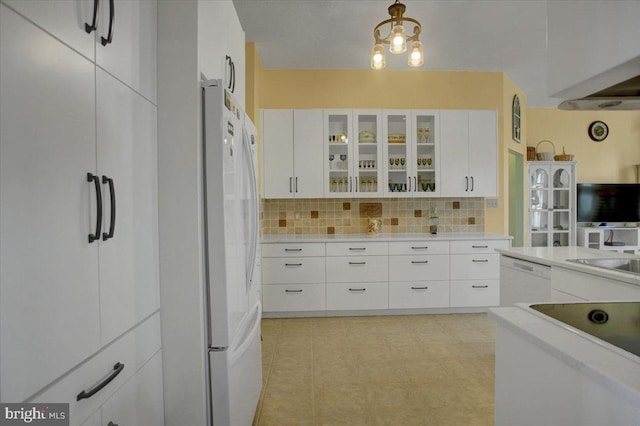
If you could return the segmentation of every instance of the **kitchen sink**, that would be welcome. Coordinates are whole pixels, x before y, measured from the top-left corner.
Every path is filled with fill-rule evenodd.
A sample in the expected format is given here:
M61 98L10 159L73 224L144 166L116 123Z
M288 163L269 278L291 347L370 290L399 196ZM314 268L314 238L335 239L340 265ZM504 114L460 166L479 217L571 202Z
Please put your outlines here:
M532 304L530 308L626 351L640 357L640 301L638 302L607 302L551 304Z
M592 258L590 259L566 259L567 261L601 268L626 272L640 275L640 258Z

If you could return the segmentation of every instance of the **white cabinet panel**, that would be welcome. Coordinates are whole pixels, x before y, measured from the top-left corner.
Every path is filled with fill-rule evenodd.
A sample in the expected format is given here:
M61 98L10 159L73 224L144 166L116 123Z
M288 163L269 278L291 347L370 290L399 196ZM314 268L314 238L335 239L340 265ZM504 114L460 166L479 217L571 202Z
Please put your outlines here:
M450 301L451 307L472 307L495 306L499 306L499 280L470 280L460 281L452 280L450 283Z
M389 256L389 281L414 281L437 280L449 280L449 256L445 255L406 255L402 256Z
M96 64L101 67L138 92L154 103L156 102L157 62L157 0L114 0L114 18L112 28L112 41L105 46L101 41L108 38L110 26L110 11L109 2L103 0L99 12L96 46Z
M328 243L326 247L327 256L360 256L383 255L388 255L388 243L384 242L351 242L349 243Z
M108 234L111 223L115 220L113 237L100 242L100 290L102 345L107 343L159 308L159 273L158 250L156 114L157 107L98 68L96 75L98 100L97 105L98 173L113 180L115 200L115 218L110 215L111 200L108 184L103 181L103 232Z
M325 243L278 243L274 244L261 244L262 257L296 257L325 256Z
M320 198L324 197L323 176L324 167L323 156L323 110L315 110L293 110L293 142L294 192L295 198Z
M495 249L499 248L506 249L510 246L509 240L471 240L467 241L451 241L451 254L474 254L479 253L496 254Z
M82 422L82 426L101 426L102 424L102 420L101 411L99 408L96 412L83 423Z
M471 280L478 279L498 279L500 271L500 255L496 254L458 255L451 255L451 279L467 279Z
M157 352L154 356L109 399L102 407L102 426L120 425L141 426L159 426L164 424L163 390L162 385L162 359L161 352Z
M552 267L551 272L551 282L552 290L557 290L567 294L572 295L585 300L610 300L615 301L636 300L640 300L640 286L610 279L599 276L570 270L558 267Z
M493 197L498 195L498 180L497 127L497 115L495 111L469 111L469 174L471 178L471 182L470 195L476 197Z
M263 284L314 283L325 282L325 257L301 257L299 258L262 258L262 278Z
M86 24L91 25L94 11L94 0L58 0L54 1L32 0L4 0L3 2L36 24L91 60L94 60L94 52L95 32L87 33L85 29Z
M469 187L468 172L468 140L469 136L468 121L468 111L458 110L440 111L441 137L440 142L441 164L441 169L440 173L441 179L441 195L446 197L457 196L467 196Z
M319 284L301 284L279 285L271 285L263 287L263 310L266 312L275 312L318 311L325 310L326 306L325 283Z
M326 280L328 283L347 282L355 283L364 282L375 282L388 281L388 256L355 256L351 257L326 257Z
M450 249L449 246L449 241L415 241L411 242L389 242L389 255L404 255L427 254L448 254Z
M0 206L0 331L0 393L3 402L16 402L24 400L97 350L100 345L97 244L88 244L88 234L94 232L96 197L94 186L87 181L87 172L96 173L94 69L91 63L5 7L0 4L0 49L2 56L0 63Z
M263 197L268 199L279 198L293 198L293 180L294 176L293 159L293 110L262 110L261 120L262 130L261 134L262 148L262 161Z
M376 309L388 309L388 282L380 282L378 283L327 283L326 291L327 293L327 310L353 310Z
M389 309L395 309L430 308L443 308L449 306L449 281L417 281L413 282L389 282Z

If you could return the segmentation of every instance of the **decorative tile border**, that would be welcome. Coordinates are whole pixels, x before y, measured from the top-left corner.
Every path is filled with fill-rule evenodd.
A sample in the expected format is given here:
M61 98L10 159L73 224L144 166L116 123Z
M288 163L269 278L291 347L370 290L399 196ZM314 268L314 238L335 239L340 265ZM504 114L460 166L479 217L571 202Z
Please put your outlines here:
M438 231L443 232L484 232L484 198L468 198L454 199L450 198L404 199L397 199L305 199L285 200L267 199L261 201L261 233L265 235L284 234L359 234L367 232L367 213L381 211L381 216L373 218L382 220L382 233L429 233L429 213L436 209L439 220Z

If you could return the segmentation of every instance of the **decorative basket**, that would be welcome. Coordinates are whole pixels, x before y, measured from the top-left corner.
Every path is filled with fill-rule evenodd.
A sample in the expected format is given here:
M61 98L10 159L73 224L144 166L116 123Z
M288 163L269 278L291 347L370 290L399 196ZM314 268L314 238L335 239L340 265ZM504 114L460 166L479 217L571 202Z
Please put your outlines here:
M538 161L552 161L554 160L555 152L555 146L552 141L546 140L542 140L536 144L536 157ZM544 142L546 142L552 145L552 152L539 152L538 149L539 145Z
M535 161L536 159L536 148L531 146L527 146L527 161Z
M554 156L554 160L559 161L573 161L574 157L574 155L572 154L566 154L565 152L565 148L563 145L563 150L562 154L556 155Z

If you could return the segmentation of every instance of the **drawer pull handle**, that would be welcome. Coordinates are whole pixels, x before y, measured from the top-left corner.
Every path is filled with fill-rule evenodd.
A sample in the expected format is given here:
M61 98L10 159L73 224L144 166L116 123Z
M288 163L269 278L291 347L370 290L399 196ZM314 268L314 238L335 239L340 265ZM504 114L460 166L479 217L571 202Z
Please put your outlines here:
M366 291L366 288L349 288L349 291L352 292L362 292Z
M365 251L366 249L367 248L361 247L356 247L354 248L350 247L349 250L352 251Z
M414 290L427 290L428 288L428 286L420 287L416 287L412 286L411 289Z
M114 423L111 421L108 423L108 426L119 426L118 424Z
M489 247L488 245L472 245L472 248L481 248L485 249Z
M424 260L426 261L413 261L410 263L415 264L425 264L429 263L428 260Z
M302 293L303 291L302 289L294 290L285 289L285 292L288 293Z
M472 288L488 288L488 285L472 285Z
M349 262L349 265L364 265L367 263L365 262Z
M285 263L285 266L302 266L302 263Z
M412 246L411 249L416 250L424 250L428 249L428 246Z
M302 250L302 248L298 248L294 249L285 248L284 251L287 252L301 252Z
M117 377L124 369L125 365L118 362L114 365L112 373L103 381L88 391L84 390L77 395L77 401L89 398L101 390Z
M472 262L479 263L486 263L490 261L487 259L472 259Z

